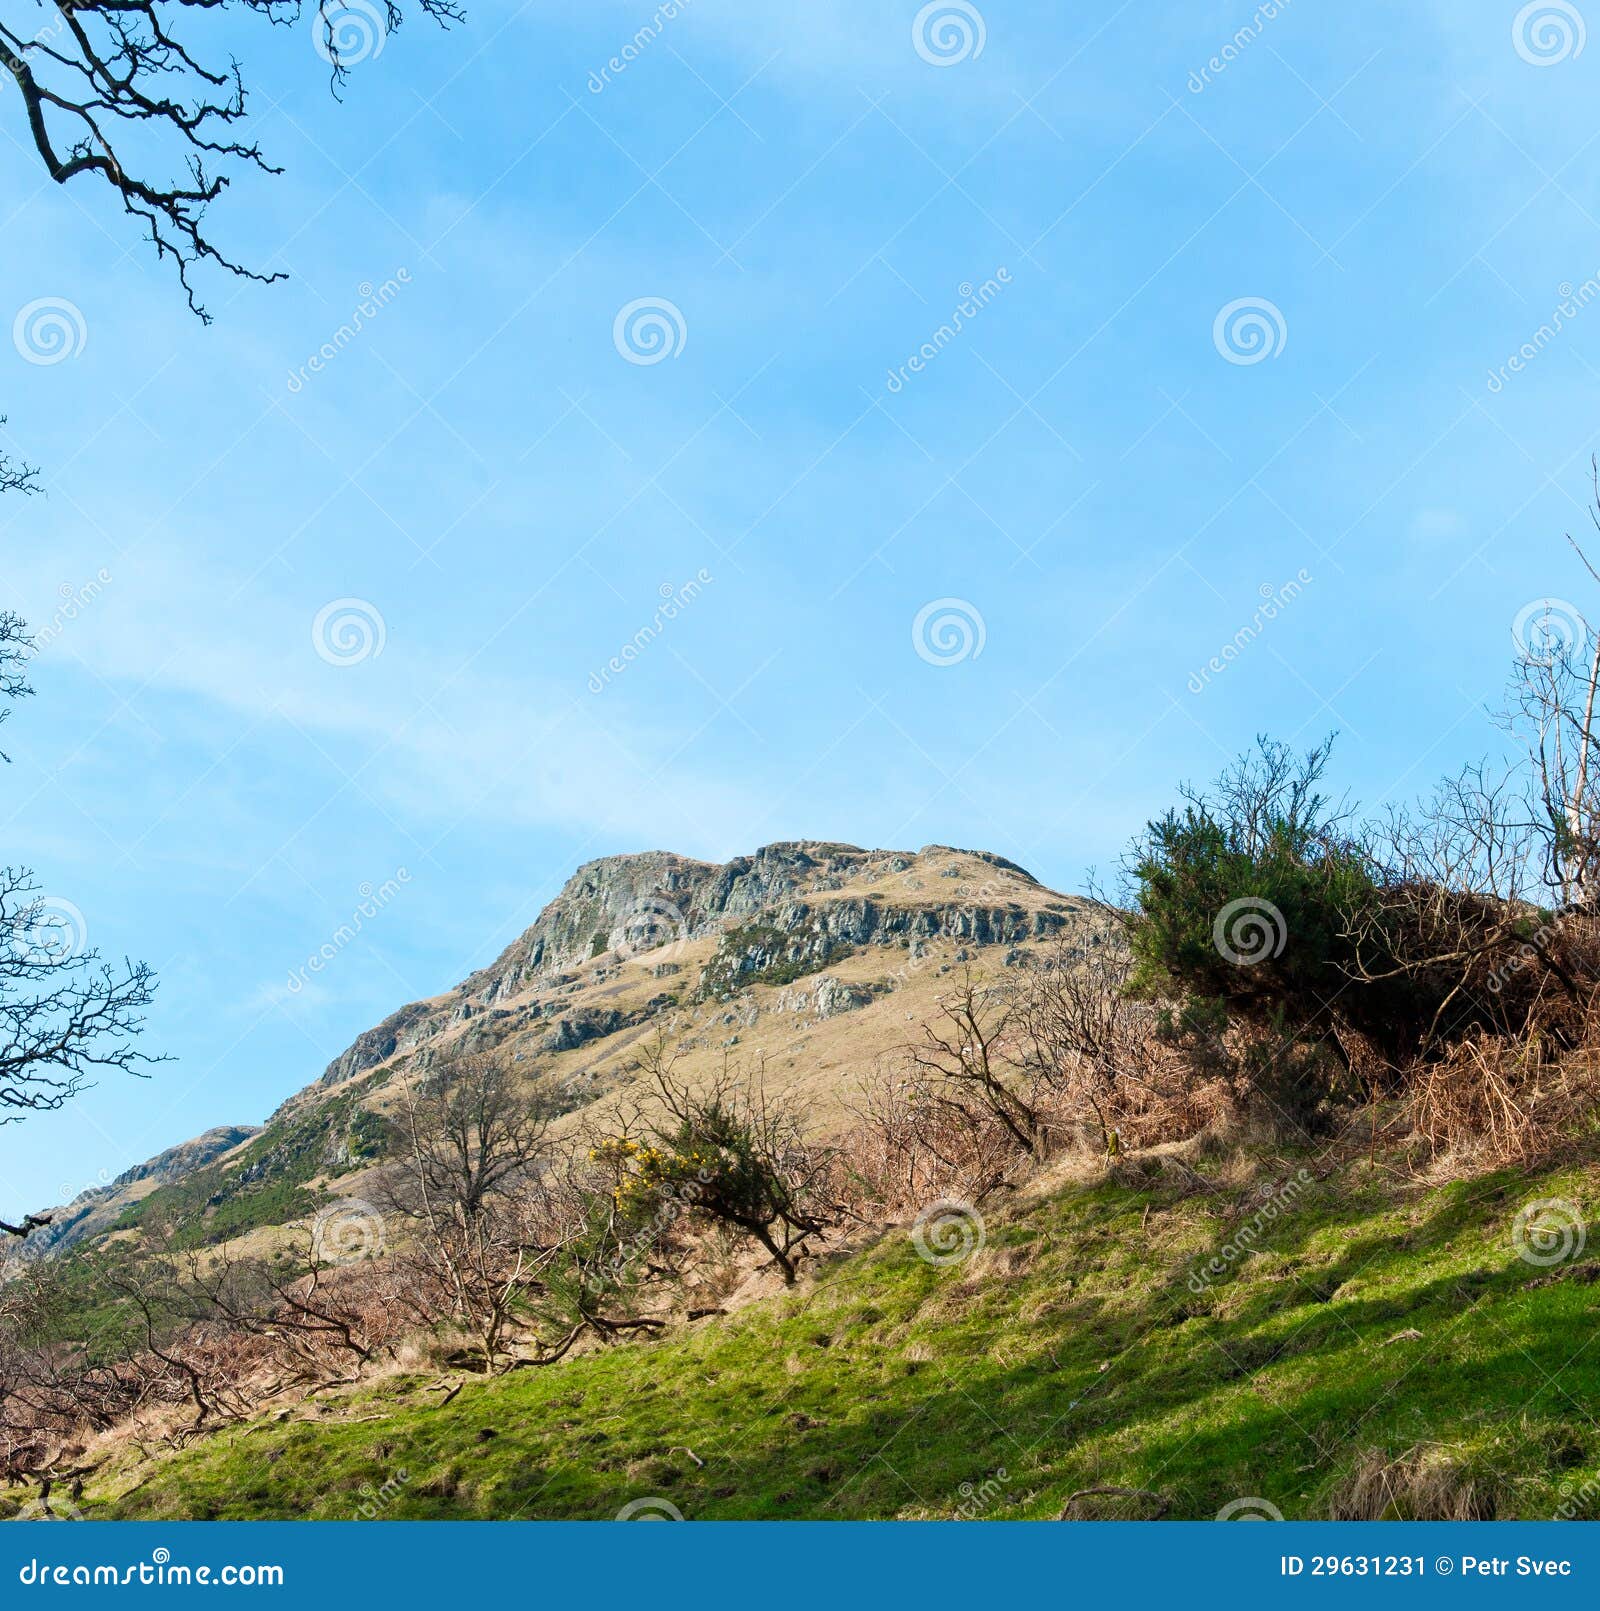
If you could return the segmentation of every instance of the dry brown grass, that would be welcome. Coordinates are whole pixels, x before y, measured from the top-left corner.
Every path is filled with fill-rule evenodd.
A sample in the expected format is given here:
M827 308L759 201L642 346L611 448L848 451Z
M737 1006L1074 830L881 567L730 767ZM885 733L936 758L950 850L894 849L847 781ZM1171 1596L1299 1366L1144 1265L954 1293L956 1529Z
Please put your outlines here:
M1466 1467L1447 1447L1420 1443L1394 1459L1377 1447L1363 1451L1346 1477L1332 1491L1326 1503L1327 1518L1336 1521L1389 1520L1442 1521L1495 1520L1500 1500L1494 1480Z
M1566 1127L1584 1106L1593 1103L1600 1086L1596 1076L1595 1055L1589 1048L1553 1057L1543 1042L1474 1038L1454 1047L1444 1058L1415 1070L1409 1082L1409 1109L1415 1134L1435 1155L1494 1164L1530 1161L1558 1149Z

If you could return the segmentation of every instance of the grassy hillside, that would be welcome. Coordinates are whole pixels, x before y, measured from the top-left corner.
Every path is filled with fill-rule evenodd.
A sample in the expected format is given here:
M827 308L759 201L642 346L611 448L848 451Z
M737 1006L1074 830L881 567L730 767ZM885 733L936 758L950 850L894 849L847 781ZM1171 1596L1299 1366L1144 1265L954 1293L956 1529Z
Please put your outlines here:
M335 1401L298 1406L289 1420L251 1423L149 1464L125 1450L99 1470L82 1499L90 1516L155 1517L388 1517L610 1517L638 1498L664 1499L689 1518L1055 1516L1075 1490L1113 1485L1156 1491L1179 1518L1210 1518L1235 1499L1261 1498L1293 1519L1348 1514L1600 1517L1600 1344L1600 1247L1547 1266L1527 1263L1512 1241L1516 1213L1533 1200L1559 1198L1588 1211L1600 1193L1600 1166L1588 1160L1535 1176L1507 1171L1466 1183L1428 1184L1356 1155L1333 1165L1313 1154L1130 1164L1123 1182L1048 1182L985 1215L986 1246L961 1262L937 1267L919 1256L905 1227L824 1268L801 1289L668 1335L493 1380L470 1379L447 1405L432 1374L390 1377ZM1157 1501L1098 1496L1077 1503L1087 1515L1152 1515ZM1252 1225L1256 1249L1236 1259L1226 1251ZM1225 1270L1212 1284L1193 1275L1215 1258Z

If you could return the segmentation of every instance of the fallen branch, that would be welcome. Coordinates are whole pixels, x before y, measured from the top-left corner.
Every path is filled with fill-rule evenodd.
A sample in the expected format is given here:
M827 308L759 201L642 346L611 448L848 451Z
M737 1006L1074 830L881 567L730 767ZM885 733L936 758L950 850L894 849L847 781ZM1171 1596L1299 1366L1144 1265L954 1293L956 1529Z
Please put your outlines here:
M1171 1508L1172 1501L1165 1496L1143 1489L1118 1486L1097 1486L1077 1491L1069 1496L1059 1516L1058 1520L1070 1520L1069 1511L1078 1500L1094 1496L1109 1496L1146 1499L1155 1502L1159 1507L1155 1516L1149 1519L1158 1520Z

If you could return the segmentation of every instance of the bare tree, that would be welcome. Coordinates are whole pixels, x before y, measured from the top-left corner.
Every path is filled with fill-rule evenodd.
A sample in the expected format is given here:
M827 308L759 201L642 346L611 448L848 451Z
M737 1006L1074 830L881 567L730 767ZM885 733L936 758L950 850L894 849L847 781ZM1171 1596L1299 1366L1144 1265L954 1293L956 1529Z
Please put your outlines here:
M1245 855L1258 856L1277 841L1328 842L1351 820L1352 811L1346 798L1335 799L1323 791L1323 780L1336 738L1331 734L1300 757L1290 746L1263 738L1226 768L1209 790L1198 790L1186 785L1179 792L1195 810L1211 812L1228 823L1232 840Z
M34 691L27 679L26 666L35 649L35 642L28 632L25 621L13 611L0 611L0 700L13 701L31 696ZM0 705L0 725L7 721L11 713L7 705ZM9 761L9 756L0 750L0 761Z
M1045 1073L1036 1057L1030 1057L1022 1011L1014 990L983 984L968 967L953 990L939 997L937 1017L923 1026L923 1038L906 1049L910 1063L923 1077L931 1100L967 1123L986 1122L997 1124L1023 1154L1041 1156L1047 1142L1043 1105Z
M168 1396L176 1396L194 1416L168 1438L177 1445L248 1416L254 1407L253 1398L243 1380L234 1351L223 1345L236 1327L196 1321L194 1293L185 1286L182 1268L170 1259L158 1257L133 1260L111 1266L105 1283L134 1316L143 1348L127 1362L168 1383Z
M114 967L87 945L76 913L46 900L27 868L0 867L0 1124L17 1121L29 1112L57 1109L86 1087L100 1070L140 1074L142 1065L160 1061L133 1046L157 983L147 965L126 960ZM32 693L24 670L33 645L19 616L0 612L0 699L15 701ZM39 1220L19 1226L0 1224L7 1234L25 1235ZM0 722L10 713L0 706Z
M419 1089L403 1080L405 1157L387 1181L386 1205L414 1225L419 1274L443 1292L450 1316L470 1331L487 1371L501 1368L518 1301L534 1278L517 1194L548 1156L549 1113L521 1092L505 1060L493 1052L460 1053L444 1059Z
M68 1284L62 1265L32 1260L10 1262L0 1288L0 1480L50 1480L50 1474L82 1452L84 1431L104 1432L138 1407L147 1384L138 1380L139 1373L115 1360L108 1362L84 1333L81 1284ZM127 1352L120 1341L114 1352L120 1356Z
M143 230L159 261L171 263L191 309L205 324L211 320L190 271L207 263L238 277L269 285L287 275L248 267L216 245L207 233L205 213L238 173L279 174L256 143L243 135L248 99L238 59L216 43L217 18L244 13L273 26L293 26L306 14L306 0L57 0L32 32L18 19L0 20L0 63L20 92L19 143L26 138L55 184L98 183ZM383 6L315 0L307 33L328 66L336 99L353 63L375 52L405 17L400 0L383 0ZM37 469L0 453L0 492L37 492ZM415 0L416 8L444 27L465 19L459 0Z
M171 1256L170 1239L157 1257L118 1249L69 1261L33 1261L4 1286L0 1312L0 1420L8 1446L7 1459L15 1472L53 1481L64 1463L83 1453L83 1433L104 1431L145 1409L160 1411L165 1442L176 1445L245 1416L254 1404L239 1357L238 1330L207 1305L199 1305L183 1259Z
M0 494L8 492L27 494L37 493L40 489L37 482L37 468L12 459L5 452L0 452ZM6 415L0 415L0 428L5 427L8 422Z
M1425 885L1477 892L1506 903L1532 903L1547 890L1541 876L1541 806L1529 793L1525 768L1493 768L1479 761L1442 780L1419 806L1391 805L1380 823L1367 830L1367 850L1372 863L1385 869L1388 881L1395 886Z
M361 1260L344 1267L328 1258L314 1230L304 1243L281 1249L273 1260L239 1256L226 1246L220 1249L152 1250L169 1272L175 1313L196 1331L231 1333L258 1346L246 1352L271 1365L276 1378L256 1395L258 1402L292 1386L308 1394L326 1387L353 1383L393 1342L401 1329L399 1287L403 1277L386 1261Z
M246 268L215 245L205 233L204 213L239 170L277 174L257 144L241 136L247 97L238 61L216 44L217 15L247 13L271 25L291 26L302 18L302 0L62 0L51 19L31 33L17 21L0 22L0 61L18 86L26 136L54 182L98 181L144 229L160 260L171 261L194 313L209 319L189 276L193 266L208 262L241 277L268 283L284 276ZM308 30L330 68L336 94L349 69L404 20L397 0L384 0L383 11L318 0ZM417 9L445 26L465 17L456 0L416 0Z
M408 1315L398 1296L403 1273L392 1261L368 1260L340 1268L327 1262L312 1236L309 1251L281 1249L270 1260L221 1249L185 1248L180 1227L167 1219L148 1226L140 1243L59 1259L18 1259L0 1283L0 1479L32 1479L44 1486L72 1479L88 1435L123 1426L137 1442L149 1435L176 1447L244 1418L288 1390L306 1396L327 1387L350 1384L400 1337Z
M1527 622L1514 673L1508 723L1525 744L1534 777L1533 824L1542 847L1544 883L1564 908L1593 901L1600 881L1600 763L1595 756L1595 702L1600 680L1600 640L1580 613L1571 615L1553 605Z
M142 1009L154 998L155 977L147 965L126 960L116 966L102 961L96 949L82 949L74 925L59 916L25 869L0 868L0 1124L17 1121L28 1112L58 1109L90 1084L95 1073L108 1070L139 1074L143 1065L161 1061L131 1043L143 1025Z

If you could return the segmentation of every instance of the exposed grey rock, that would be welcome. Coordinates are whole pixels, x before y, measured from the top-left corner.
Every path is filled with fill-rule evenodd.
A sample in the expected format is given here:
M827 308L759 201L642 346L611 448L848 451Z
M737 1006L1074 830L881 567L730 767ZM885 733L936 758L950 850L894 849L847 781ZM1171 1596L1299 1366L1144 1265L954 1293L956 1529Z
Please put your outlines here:
M634 1020L615 1010L586 1009L561 1018L541 1042L541 1049L550 1052L561 1052L575 1048L595 1039L611 1034Z
M142 1164L134 1166L117 1177L113 1183L113 1189L148 1180L167 1184L206 1165L222 1154L259 1133L261 1127L248 1125L217 1126L190 1140L168 1149Z
M536 991L542 1000L520 1011L560 1021L544 1044L551 1050L567 1049L612 1030L587 1028L551 1000L580 987L575 969L612 949L636 955L659 940L663 945L760 925L772 935L721 953L698 987L713 999L729 998L742 983L779 963L819 969L843 949L946 937L980 945L1010 945L1043 937L1071 921L1073 905L1038 913L997 898L1004 881L951 892L957 899L914 904L867 896L843 900L817 899L847 882L909 871L921 857L963 855L1033 885L1032 875L1002 857L933 845L918 853L867 850L837 842L780 842L720 865L659 851L604 858L581 866L531 926L494 960L441 999L407 1005L361 1036L326 1068L318 1086L336 1086L394 1057L419 1054L441 1035L487 1016L494 1035L475 1044L492 1045L526 1021L494 1017L507 1004ZM653 966L658 978L681 970L682 964L667 957ZM599 972L611 978L614 963Z
M848 984L831 975L821 975L785 989L776 998L777 1011L814 1014L819 1018L829 1018L865 1005L872 999L872 992L865 988Z
M318 1083L324 1087L341 1084L399 1052L411 1049L439 1030L436 1011L425 1003L412 1003L396 1011L374 1028L365 1032L343 1053L329 1064Z

